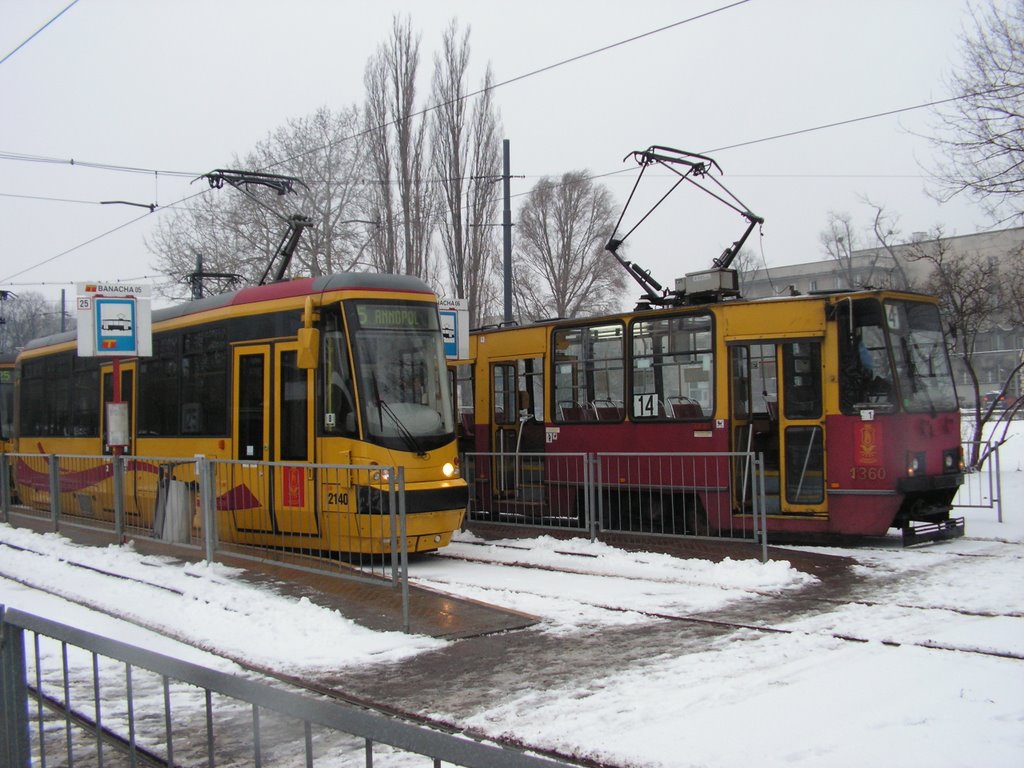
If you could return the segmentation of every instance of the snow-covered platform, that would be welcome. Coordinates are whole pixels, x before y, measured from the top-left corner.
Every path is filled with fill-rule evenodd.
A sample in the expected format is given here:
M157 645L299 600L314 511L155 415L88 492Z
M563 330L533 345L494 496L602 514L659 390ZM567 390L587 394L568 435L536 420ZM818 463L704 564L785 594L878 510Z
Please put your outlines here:
M375 583L347 578L335 572L309 570L309 558L291 557L284 553L268 553L267 560L243 557L226 547L216 553L217 562L238 569L238 578L271 589L280 594L308 601L331 610L369 629L377 631L401 631L403 627L402 595L399 588L382 579ZM521 629L538 623L533 616L420 587L411 584L409 588L409 631L414 634L446 639L457 639ZM144 536L128 536L127 540L138 553L175 558L184 562L202 561L202 551L195 547L170 544ZM59 533L75 543L92 546L107 546L118 542L112 529L76 523L63 519ZM12 510L10 524L40 533L53 531L50 517Z

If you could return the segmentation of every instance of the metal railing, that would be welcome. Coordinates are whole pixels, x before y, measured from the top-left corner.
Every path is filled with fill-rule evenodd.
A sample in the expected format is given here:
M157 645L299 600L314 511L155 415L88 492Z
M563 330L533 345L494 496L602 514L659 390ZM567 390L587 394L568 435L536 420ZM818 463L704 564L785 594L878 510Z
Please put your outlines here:
M270 558L282 566L315 570L370 583L386 583L402 591L403 628L409 628L408 551L404 467L230 461L203 457L82 456L0 453L0 519L7 523L15 506L19 512L49 518L53 532L67 525L105 528L120 542L125 536L152 537L171 544L198 549L205 560L214 561L220 552L230 552L232 557L264 561ZM370 513L358 518L345 512L353 507ZM16 479L17 505L12 497L12 478Z
M766 487L762 456L750 453L531 453L476 452L463 454L462 464L470 495L469 521L579 530L595 538L601 530L619 533L741 539L762 543L766 551ZM734 514L734 501L739 504L741 514Z
M965 456L985 457L980 469L976 467L968 467L964 473L964 480L954 500L954 506L958 508L995 509L998 523L1003 521L1001 502L1001 471L999 451L999 444L988 441L968 441L963 443L963 451Z
M376 754L394 764L400 756L408 754L404 764L418 755L432 760L435 767L445 763L476 768L555 768L563 763L408 722L333 699L312 696L297 690L220 672L0 605L0 765L24 768L34 765L165 765L295 765L303 754L306 766L362 763L371 768Z

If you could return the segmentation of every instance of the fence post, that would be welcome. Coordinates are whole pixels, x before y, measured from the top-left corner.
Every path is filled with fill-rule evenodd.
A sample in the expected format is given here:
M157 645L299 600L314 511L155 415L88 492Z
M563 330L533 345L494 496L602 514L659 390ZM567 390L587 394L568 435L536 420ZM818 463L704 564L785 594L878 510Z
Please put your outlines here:
M995 500L997 512L997 522L1002 523L1003 519L1001 501L1001 469L999 455L999 445L997 444L994 457L995 461L996 485L996 496Z
M765 483L764 457L763 453L758 453L754 463L756 476L756 482L757 492L755 496L759 510L761 525L761 531L760 535L761 543L761 562L764 563L768 562L768 544Z
M0 453L0 511L4 523L9 522L9 517L11 502L11 472L8 455L5 453Z
M60 497L59 455L51 455L49 458L49 477L50 509L54 533L59 531Z
M5 623L5 607L0 603L0 765L21 768L28 768L31 764L29 706L26 676L24 629Z
M115 534L119 542L124 540L124 464L123 457L119 455L115 455L111 457L113 473L114 515L114 520Z
M205 559L209 562L213 562L216 548L216 536L215 495L215 466L205 455L196 455L196 472L199 482L200 505L204 539Z
M589 501L587 513L589 517L589 525L591 532L591 541L596 541L599 535L602 516L602 497L600 491L602 477L600 459L598 454L586 454L585 461L590 464Z
M388 483L388 505L391 575L392 586L398 586L400 577L400 559L398 537L400 501L398 497L398 467L392 467L387 471ZM382 559L382 576L383 574L384 563Z
M397 470L398 480L398 512L400 531L401 588L403 619L403 632L410 633L410 618L408 566L409 558L408 554L407 523L406 494L404 466L399 466Z

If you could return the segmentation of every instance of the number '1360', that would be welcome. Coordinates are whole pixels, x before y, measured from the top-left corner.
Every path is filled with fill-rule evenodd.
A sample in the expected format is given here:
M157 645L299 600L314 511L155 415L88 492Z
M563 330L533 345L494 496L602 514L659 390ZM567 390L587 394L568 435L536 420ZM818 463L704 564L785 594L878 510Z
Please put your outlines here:
M887 475L885 467L868 467L858 466L850 468L850 476L852 480L885 480Z

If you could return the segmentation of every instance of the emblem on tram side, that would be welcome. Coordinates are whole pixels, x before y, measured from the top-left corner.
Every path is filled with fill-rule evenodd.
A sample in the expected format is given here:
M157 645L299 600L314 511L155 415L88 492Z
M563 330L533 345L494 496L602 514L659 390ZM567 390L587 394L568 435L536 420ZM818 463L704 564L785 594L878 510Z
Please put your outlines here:
M881 442L880 425L876 422L866 421L857 423L855 429L855 464L862 466L876 466L882 463L880 452Z

